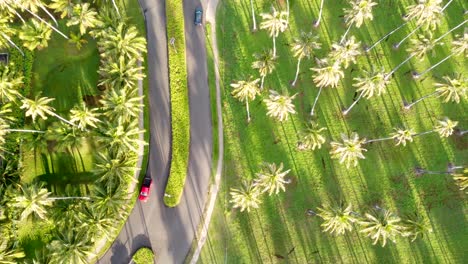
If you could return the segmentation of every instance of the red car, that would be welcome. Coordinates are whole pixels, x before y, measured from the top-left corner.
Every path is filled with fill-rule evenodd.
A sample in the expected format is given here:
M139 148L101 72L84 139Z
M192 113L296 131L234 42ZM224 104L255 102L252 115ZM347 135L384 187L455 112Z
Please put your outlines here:
M144 178L144 179L139 196L139 200L143 202L146 202L148 199L149 193L150 195L150 191L152 184L152 179L150 178Z

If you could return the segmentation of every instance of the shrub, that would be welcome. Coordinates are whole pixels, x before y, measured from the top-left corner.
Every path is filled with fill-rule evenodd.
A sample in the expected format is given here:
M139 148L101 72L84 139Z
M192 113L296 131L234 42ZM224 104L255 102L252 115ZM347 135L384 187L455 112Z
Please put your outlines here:
M133 256L132 259L136 264L147 264L154 263L154 255L153 251L149 248L144 247L139 249L138 249Z
M171 104L172 142L172 154L169 177L166 187L164 201L167 206L172 207L176 206L180 201L183 191L187 172L189 153L190 131L190 118L188 98L187 76L185 54L185 39L184 26L183 5L181 0L166 1L167 33L168 38L175 38L175 49L171 46L168 47L169 59L169 72Z

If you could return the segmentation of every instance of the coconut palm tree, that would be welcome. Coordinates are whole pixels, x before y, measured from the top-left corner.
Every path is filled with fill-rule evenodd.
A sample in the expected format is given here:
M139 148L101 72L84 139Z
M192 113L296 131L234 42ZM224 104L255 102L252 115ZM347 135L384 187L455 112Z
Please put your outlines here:
M82 210L79 211L77 217L78 223L78 228L85 230L99 236L104 235L107 239L111 240L114 233L116 231L115 220L104 211L101 211L89 206L84 206Z
M336 61L332 63L327 59L323 59L318 61L319 68L312 68L310 69L316 73L313 76L313 80L315 85L319 87L319 91L314 101L310 114L313 116L315 107L322 90L325 86L326 87L336 88L340 80L344 77L344 73L341 68L340 63Z
M134 175L136 160L137 160L136 156L131 153L127 154L113 151L107 151L107 153L98 152L95 158L95 167L93 170L93 174L97 176L99 182L106 182L109 188L113 187L126 182L127 180L136 182Z
M104 93L103 97L100 101L104 115L110 119L115 121L120 118L124 121L130 121L137 118L142 110L143 105L142 102L143 96L138 96L138 92L136 89L126 86L121 89L112 89L108 90Z
M16 73L10 70L8 66L0 66L0 102L5 103L16 101L16 100L21 98L22 96L18 89L23 85L23 76L19 75Z
M323 206L316 209L320 212L316 214L324 220L324 221L321 225L323 232L329 232L330 234L343 235L347 231L352 231L354 223L359 220L354 216L356 215L352 210L352 206L350 203L346 208L342 202L341 204L333 206L327 205L321 205Z
M463 173L454 173L453 175L453 179L454 179L456 184L458 185L460 190L464 190L468 188L468 170L466 167L463 171Z
M9 246L9 241L8 239L4 239L3 235L1 240L0 243L0 263L5 264L13 264L18 263L18 260L24 258L25 256L24 252L22 251L18 248Z
M325 0L321 0L320 5L318 18L315 22L314 20L314 27L318 27L320 24L320 23L322 16L324 1Z
M260 94L260 91L258 85L260 79L257 79L253 80L250 78L246 81L239 81L236 83L232 83L230 86L234 88L231 94L236 98L242 102L246 101L244 102L246 103L247 117L247 122L250 122L251 118L250 117L249 104L249 100L255 100L255 97Z
M254 4L253 0L250 0L251 11L252 13L253 24L253 28L252 30L253 32L257 31L257 27L256 22L255 13Z
M260 172L256 173L256 177L257 177L254 181L253 186L258 188L262 194L266 192L271 196L273 193L278 194L281 190L285 192L285 184L290 183L290 180L286 180L285 178L290 171L290 169L283 171L283 162L278 166L274 163L268 163L264 162Z
M59 115L54 112L55 110L54 108L48 105L51 102L56 98L40 97L40 95L36 95L35 99L33 100L24 97L21 101L22 101L21 109L25 109L26 111L25 115L32 117L33 122L35 122L37 116L39 116L46 121L47 115L51 115L68 124L74 126L74 124Z
M413 138L416 134L412 129L400 128L394 128L394 132L391 133L391 139L392 137L395 141L397 146L401 144L404 146L406 146L407 141L412 142L413 142Z
M102 65L98 71L101 76L102 81L98 85L105 85L108 87L112 87L115 89L119 89L124 86L135 87L138 81L143 79L146 75L141 72L145 69L141 66L138 66L137 60L136 58L128 59L123 56L117 57L107 57L107 62Z
M261 203L260 196L260 192L251 182L243 181L240 189L234 188L230 189L231 200L229 202L233 204L233 208L240 208L241 213L246 209L249 213L252 208L254 209L258 208Z
M344 10L345 14L344 19L345 17L345 22L348 28L345 33L340 40L340 44L343 43L352 25L354 25L359 29L365 20L373 20L372 7L377 5L377 3L374 3L373 0L350 0L351 8L345 8Z
M57 231L55 238L48 246L50 253L50 263L65 263L84 264L88 263L89 258L96 256L93 252L94 249L93 244L93 240L89 238L88 229L77 229L68 227Z
M41 0L13 0L13 2L21 8L24 9L28 9L33 12L37 14L39 10L37 9L39 8L47 14L54 22L57 27L58 25L58 23L54 16L51 14L43 4Z
M21 14L16 11L17 6L15 5L14 1L8 0L4 0L0 2L0 10L3 15L11 16L15 16L19 18L20 19L22 23L26 23L25 19L21 16Z
M76 33L71 32L70 34L70 38L69 43L74 44L77 50L81 50L81 49L83 46L84 45L88 43L88 42L84 36L83 36L79 33L74 34Z
M101 184L96 184L92 191L92 207L94 210L101 211L105 212L105 215L112 216L120 219L124 219L125 213L129 206L128 199L128 193L124 193L124 188L120 188L119 186L111 186L105 183Z
M356 63L356 58L361 54L360 49L360 42L356 42L355 36L351 36L350 38L345 41L338 43L333 43L332 48L329 55L332 60L340 64L345 68L349 67L350 63Z
M459 75L452 78L449 76L443 76L442 78L443 82L435 83L436 91L422 97L418 99L410 104L405 104L405 109L409 109L416 104L429 97L437 95L440 97L443 97L443 102L445 103L450 102L454 102L458 104L462 99L467 100L468 83L468 79L464 78L460 75Z
M416 38L411 39L410 44L411 42L411 44L407 50L410 54L407 58L390 71L386 76L386 79L389 79L397 70L411 59L414 57L418 57L421 61L426 55L427 54L432 51L432 54L434 54L434 49L438 41L432 40L432 34L428 34L426 35L422 34L418 34Z
M51 3L47 6L55 11L53 12L60 13L60 18L70 17L73 12L74 3L72 1L68 0L51 0Z
M453 56L460 55L464 55L464 57L468 57L468 31L461 36L457 36L457 38L452 42L452 46L451 53L443 59L438 62L427 69L420 73L414 73L412 77L419 78L428 72L439 66L441 64Z
M94 28L98 26L102 23L98 18L98 13L93 9L95 8L90 8L90 3L84 3L82 4L76 4L73 9L72 17L67 21L67 26L77 25L79 26L80 34L83 35L86 33L88 28Z
M410 237L411 241L412 242L413 242L419 237L423 237L425 234L434 232L433 231L430 224L430 223L427 222L425 218L424 219L421 215L414 213L416 214L409 215L408 218L403 220L403 224L405 228L403 235L404 236Z
M323 137L322 133L328 129L324 127L320 127L316 122L311 121L307 125L305 129L301 132L299 136L300 140L298 141L297 146L298 150L311 150L320 149L322 145L323 144L324 144L326 140L324 136Z
M443 120L438 120L438 124L435 126L434 130L442 137L448 137L453 134L454 130L454 128L458 125L458 121L453 121L448 118L444 118Z
M29 23L23 24L22 29L19 34L19 38L23 41L23 46L27 48L32 51L36 49L40 50L48 46L48 42L51 38L52 30L45 25L35 20L31 20L30 25Z
M360 139L357 133L352 133L350 137L349 137L342 133L341 137L343 142L342 143L338 142L330 142L332 149L330 152L332 159L339 159L339 163L345 163L347 168L349 168L351 164L356 167L358 163L358 159L365 159L363 152L368 151L362 146L366 141L366 139Z
M272 73L276 66L275 56L274 56L272 51L270 50L264 50L263 52L254 54L254 58L257 60L252 63L252 68L258 70L261 78L261 81L260 90L263 90L264 78L265 80L266 75Z
M71 116L70 122L76 124L78 128L84 131L88 126L90 127L97 128L97 124L101 122L102 121L98 119L99 113L97 113L98 109L88 109L85 103L76 106L72 109L70 111L70 118Z
M146 39L140 36L136 27L127 25L123 22L121 22L115 27L109 27L102 36L102 40L98 45L100 51L101 56L105 57L113 57L111 56L120 57L121 54L130 59L139 59L146 51Z
M294 55L298 60L296 73L295 78L291 86L295 86L299 73L300 66L301 60L305 58L309 59L313 54L314 50L321 48L321 44L319 41L319 36L314 34L313 32L305 33L306 32L301 32L300 36L294 39L291 49Z
M376 71L364 71L364 76L360 77L352 78L357 82L352 85L357 88L357 90L360 94L359 96L348 108L343 111L343 115L347 115L352 108L357 104L362 97L369 99L375 95L379 96L387 91L385 91L386 86L390 81L385 77L387 76L383 68L380 72Z
M144 130L140 130L138 127L138 119L134 119L129 122L123 122L119 120L115 122L104 121L99 133L98 139L108 150L113 151L124 151L122 152L130 151L138 153L138 146L141 144L147 144L139 139L139 134L144 133Z
M397 235L402 235L404 231L404 227L401 223L401 219L389 211L384 209L378 209L380 210L375 210L370 214L366 213L363 219L357 222L363 227L360 231L373 240L373 246L379 242L383 248L386 244L387 240L391 240L392 242L396 243L396 239Z
M22 55L24 58L24 53L18 45L14 43L10 38L16 34L16 29L10 26L12 19L11 17L7 15L0 12L0 48L6 48L10 45L17 49ZM0 7L1 9L1 4Z
M260 16L261 16L263 20L260 25L260 29L265 29L269 31L270 38L271 36L273 40L273 57L276 57L276 39L278 36L280 32L284 32L288 25L288 19L283 17L288 16L288 13L283 11L278 11L273 7L272 6L271 14L269 13L261 13Z
M20 192L9 202L9 206L13 208L19 208L21 213L19 218L22 220L29 218L29 217L42 219L43 220L47 218L47 207L52 206L53 202L49 197L51 193L46 189L42 183L40 184L19 185Z
M269 98L263 100L267 106L267 111L268 109L267 115L276 119L281 122L282 122L288 119L289 114L296 114L294 103L293 105L292 100L296 97L297 93L291 96L285 95L281 95L276 91L270 90Z

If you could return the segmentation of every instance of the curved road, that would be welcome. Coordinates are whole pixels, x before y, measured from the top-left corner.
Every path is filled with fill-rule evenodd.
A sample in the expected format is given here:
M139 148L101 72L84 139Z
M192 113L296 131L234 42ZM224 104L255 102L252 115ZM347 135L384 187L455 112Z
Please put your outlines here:
M167 45L165 15L165 1L157 0L139 0L146 18L148 48L148 65L150 120L150 138L148 174L153 180L153 188L148 202L144 204L137 202L121 232L110 248L98 263L126 264L130 262L131 256L139 247L144 246L151 247L157 256L156 263L183 263L193 241L200 222L206 198L210 178L212 158L212 129L209 90L208 86L205 44L203 28L194 25L193 20L195 7L202 5L199 0L184 0L185 27L186 33L186 53L191 121L191 139L188 174L181 203L175 208L166 208L163 202L164 188L166 184L169 170L171 133L170 118L170 108L167 57Z

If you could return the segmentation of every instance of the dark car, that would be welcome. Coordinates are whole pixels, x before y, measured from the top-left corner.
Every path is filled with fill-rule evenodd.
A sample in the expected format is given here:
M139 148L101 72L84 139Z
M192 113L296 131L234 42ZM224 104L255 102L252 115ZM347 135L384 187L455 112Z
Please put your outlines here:
M148 200L148 196L149 196L152 184L152 179L150 178L144 178L144 179L139 196L139 200L143 202L145 202Z
M195 10L195 17L194 21L195 25L202 25L203 13L203 11L201 7L197 7Z

